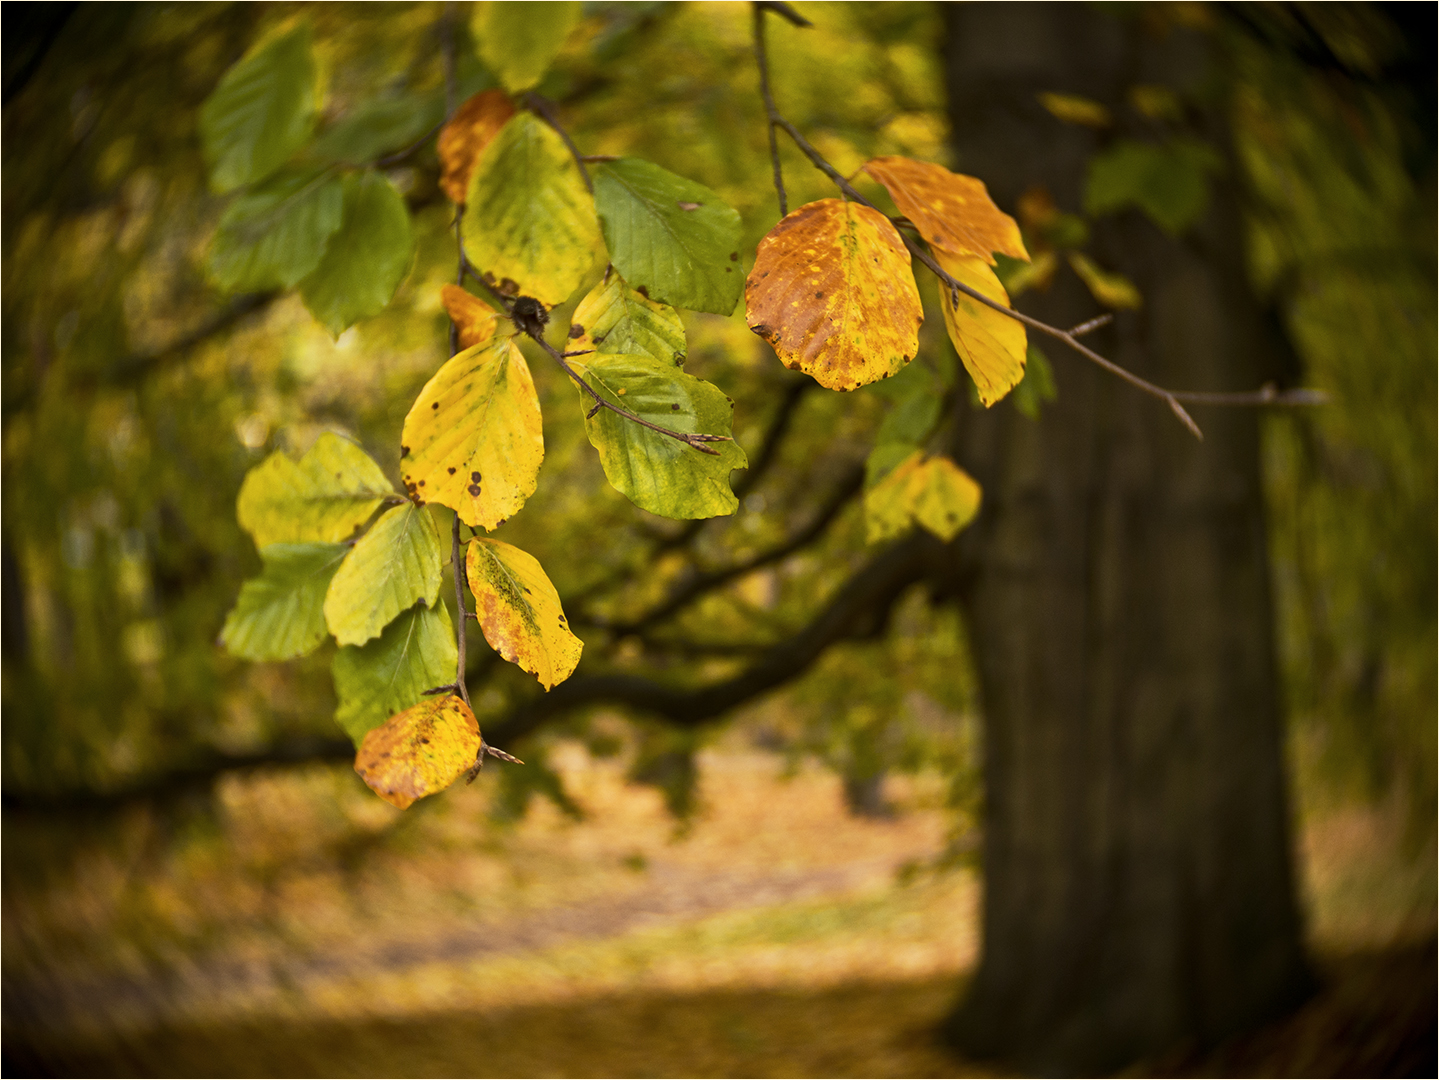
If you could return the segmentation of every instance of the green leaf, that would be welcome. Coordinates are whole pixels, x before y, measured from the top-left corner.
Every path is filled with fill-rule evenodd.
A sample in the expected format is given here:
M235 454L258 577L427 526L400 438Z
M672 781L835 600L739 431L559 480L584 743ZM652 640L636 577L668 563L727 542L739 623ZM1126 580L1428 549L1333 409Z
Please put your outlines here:
M1221 168L1222 160L1213 149L1196 140L1176 139L1162 146L1125 139L1119 141L1090 160L1085 197L1085 210L1091 215L1110 213L1131 205L1137 206L1168 233L1176 236L1201 216L1207 204L1206 174Z
M612 262L632 288L654 299L679 307L725 315L731 314L744 288L744 276L738 260L741 224L739 213L723 203L711 189L640 159L627 158L601 166L594 175L596 207Z
M217 286L227 291L257 291L293 287L321 264L329 238L342 226L345 187L339 178L313 172L284 174L237 198L226 210L210 248L209 271Z
M403 95L366 102L320 133L305 153L304 160L318 164L366 165L387 154L406 149L436 128L444 120L445 106L443 91L437 91L422 95Z
M1045 355L1035 346L1030 344L1028 350L1024 377L1011 394L1016 408L1030 420L1037 420L1043 403L1057 400L1057 388L1054 382L1052 369Z
M498 283L511 280L523 294L533 296L550 307L562 302L577 288L594 263L601 241L593 202L574 161L559 135L530 112L516 114L486 148L470 181L462 227L463 246L471 263Z
M357 445L331 432L324 432L297 464L279 450L248 473L238 494L237 513L239 521L262 549L273 543L343 542L358 532L384 500L395 495L391 485L374 461Z
M587 435L597 450L608 481L641 508L669 518L694 519L731 514L738 506L729 484L730 470L747 467L746 455L735 441L708 444L719 453L708 455L603 408L586 420ZM649 356L598 354L572 362L576 370L603 398L655 424L683 433L731 434L734 404L717 388L685 373L672 363ZM592 408L592 399L580 391L586 413Z
M577 2L516 2L484 2L475 4L471 19L471 32L481 59L510 92L515 93L531 88L539 82L562 47L565 39L579 18L581 5Z
M267 546L260 552L264 565L261 575L244 583L235 606L228 615L220 639L232 656L258 661L284 660L308 654L323 641L327 633L323 607L326 590L349 549L344 545L328 543L280 543Z
M311 135L316 109L316 72L309 25L302 22L292 30L259 46L229 69L201 108L200 129L203 151L210 168L210 185L219 194L265 179L295 153Z
M400 613L420 600L432 607L437 599L441 577L441 551L439 534L429 513L408 501L386 512L354 547L332 580L324 600L324 620L340 645L359 645L381 634L384 627Z
M338 700L336 720L358 747L366 732L425 698L422 691L452 682L456 674L457 651L452 621L443 603L431 608L416 606L392 621L381 636L362 646L346 646L337 651L331 667Z
M645 355L682 365L686 357L687 346L684 324L673 307L655 302L632 289L617 272L612 271L581 302L573 314L568 348L575 351L592 350L603 353L633 354Z
M330 239L319 266L301 284L302 297L312 314L335 337L357 321L380 313L388 303L409 268L414 248L408 211L401 195L381 174L369 171L344 179L344 209L341 227Z

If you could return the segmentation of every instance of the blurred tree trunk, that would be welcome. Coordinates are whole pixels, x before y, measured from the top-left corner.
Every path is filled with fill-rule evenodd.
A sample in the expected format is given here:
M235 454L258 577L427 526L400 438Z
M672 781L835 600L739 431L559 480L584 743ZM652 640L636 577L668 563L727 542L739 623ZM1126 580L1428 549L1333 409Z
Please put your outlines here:
M1053 362L1060 398L1033 423L1005 402L985 412L963 408L955 455L985 486L985 513L963 541L961 588L976 645L986 723L983 958L966 998L947 1024L950 1037L969 1054L1008 1058L1043 1073L1106 1071L1184 1040L1210 1043L1288 1008L1308 990L1291 869L1256 413L1242 410L1195 409L1207 441L1198 443L1165 408L1054 343L1032 335ZM1115 134L1154 135L1124 103L1126 89L1140 83L1168 85L1206 104L1191 118L1200 135L1229 152L1211 37L1195 30L1109 17L1090 5L945 5L949 94L959 169L985 178L999 205L1012 211L1025 188L1043 184L1063 211L1079 211L1087 160ZM1138 284L1145 304L1093 338L1100 351L1154 382L1177 389L1254 389L1279 373L1282 351L1248 291L1232 168L1212 186L1204 219L1177 241L1133 210L1097 225L1091 253ZM1078 324L1099 310L1072 273L1063 268L1047 292L1025 295L1019 306L1059 327ZM1035 99L1042 90L1082 95L1110 106L1116 127L1099 131L1058 122Z

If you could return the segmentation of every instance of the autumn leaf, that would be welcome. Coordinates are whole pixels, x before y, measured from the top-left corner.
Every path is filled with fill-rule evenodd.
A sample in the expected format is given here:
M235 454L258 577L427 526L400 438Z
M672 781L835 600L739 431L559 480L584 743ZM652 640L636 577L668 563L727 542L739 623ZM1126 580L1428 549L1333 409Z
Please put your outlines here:
M993 265L995 251L1027 262L1029 258L1016 222L993 203L983 182L934 164L896 156L873 158L865 164L864 170L887 190L902 214L908 218L932 248L957 256L976 256Z
M324 602L324 617L330 631L340 645L359 645L380 635L386 625L419 600L432 607L438 596L441 574L441 554L439 534L429 513L409 501L386 512L353 548L331 581Z
M535 675L546 691L568 678L579 662L584 643L570 631L558 594L536 559L516 546L485 538L477 538L470 543L467 556L467 579L475 600L477 618L486 640L502 657Z
M261 549L273 543L334 542L350 539L388 497L396 497L392 485L373 460L357 445L331 432L324 432L297 464L279 450L249 472L242 484L237 503L237 518Z
M468 705L456 695L447 695L418 703L371 730L364 737L355 760L355 771L377 795L403 810L419 799L449 787L474 764L482 743L477 720Z
M467 190L462 229L464 248L470 263L503 285L508 279L521 294L532 296L551 307L567 299L591 268L602 243L593 200L561 136L531 113L521 112L508 121L480 158Z
M470 28L480 57L508 91L517 92L533 87L545 74L581 14L581 4L572 0L554 0L550 2L486 1L473 5Z
M334 719L358 746L368 730L384 722L386 718L424 699L424 691L449 682L455 678L457 655L454 627L446 607L439 602L431 609L417 604L386 626L382 635L361 645L338 648L331 666L338 705Z
M501 90L491 89L474 95L463 103L441 130L437 140L436 150L442 167L440 185L452 202L464 205L470 181L482 151L514 114L515 110L510 98Z
M488 341L494 336L498 326L498 313L488 305L458 285L447 283L441 288L441 299L444 307L457 328L460 348L464 350Z
M322 603L331 580L349 550L345 545L329 543L276 543L263 548L260 553L264 566L261 576L244 582L234 608L227 616L220 639L231 655L257 661L283 660L305 655L318 646L327 636Z
M451 507L469 526L491 530L518 510L535 490L544 449L539 401L526 360L509 337L500 336L455 355L425 385L406 417L402 437L401 473L411 497Z
M865 494L864 500L867 542L873 544L897 537L917 523L947 543L978 514L981 498L981 488L971 477L945 457L929 457L917 449Z
M1023 379L1027 345L1026 328L1018 321L997 311L961 292L954 293L941 285L942 306L949 336L966 369L974 381L982 403L988 407L1001 399ZM937 249L935 255L941 266L955 279L1007 306L1009 301L1004 289L991 268L980 257L956 256Z
M916 355L923 310L911 270L909 254L893 224L868 206L827 198L801 207L782 219L761 242L745 290L748 326L772 345L784 365L804 372L829 389L851 390L897 373Z
M592 350L603 353L646 355L662 361L683 364L687 347L684 325L677 311L668 305L659 303L630 288L619 273L613 271L586 295L573 314L569 348L574 351Z
M1084 283L1096 300L1105 306L1115 310L1136 309L1142 307L1142 297L1137 288L1128 278L1117 272L1105 271L1081 252L1070 252L1067 257L1071 266Z

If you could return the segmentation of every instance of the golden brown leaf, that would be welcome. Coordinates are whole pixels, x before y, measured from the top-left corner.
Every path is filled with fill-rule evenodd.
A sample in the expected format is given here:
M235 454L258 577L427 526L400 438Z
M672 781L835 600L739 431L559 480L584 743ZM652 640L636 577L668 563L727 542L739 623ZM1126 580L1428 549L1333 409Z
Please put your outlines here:
M759 244L755 265L748 278L745 293L748 326L771 344L784 365L807 373L828 389L851 390L897 373L915 356L923 311L911 269L910 256L897 230L884 216L871 208L837 199L824 199L802 206L781 220Z
M454 284L446 283L441 290L442 303L458 331L458 343L462 350L487 341L496 333L498 313L474 295Z
M418 799L447 788L474 764L482 742L477 720L468 705L456 695L446 695L417 703L365 734L355 761L355 770L380 797L403 810Z
M987 407L1000 400L1023 379L1027 347L1027 337L1024 325L961 292L954 296L941 284L940 292L947 330L957 352L976 385L981 402ZM958 281L1007 306L1010 299L994 273L981 258L954 256L937 249L935 255L941 266Z
M1015 220L995 206L981 180L953 172L938 165L895 156L874 158L866 163L863 170L887 189L900 211L908 218L933 248L957 255L978 256L993 266L995 252L1027 261L1029 257Z
M500 90L492 89L476 94L462 104L440 132L437 142L437 151L442 167L441 187L454 203L464 205L470 180L482 151L515 112L509 97Z
M570 630L557 592L537 560L523 550L499 541L476 537L469 545L465 572L476 604L476 616L488 644L507 660L534 674L546 690L567 679L577 666L584 644Z

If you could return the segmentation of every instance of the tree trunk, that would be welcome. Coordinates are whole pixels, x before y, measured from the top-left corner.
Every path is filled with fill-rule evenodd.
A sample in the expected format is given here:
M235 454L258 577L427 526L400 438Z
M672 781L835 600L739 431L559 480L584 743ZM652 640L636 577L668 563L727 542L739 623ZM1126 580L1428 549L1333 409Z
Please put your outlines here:
M1188 1039L1206 1045L1294 1005L1308 989L1292 880L1256 417L1252 410L1195 410L1207 441L1197 442L1164 406L1033 333L1053 365L1060 397L1033 423L1005 402L983 412L962 407L955 456L985 485L984 513L962 542L962 593L976 646L985 718L984 944L981 964L946 1032L969 1054L1010 1059L1039 1072L1103 1072ZM1012 211L1025 188L1041 183L1064 211L1079 212L1087 160L1137 116L1124 106L1127 88L1144 82L1211 96L1201 133L1227 154L1228 140L1209 41L1199 32L1103 15L1090 5L944 4L950 101L959 170L985 178L998 204ZM1187 389L1255 389L1278 371L1280 354L1247 287L1232 168L1211 186L1207 212L1179 241L1133 210L1097 224L1090 254L1138 284L1145 304L1093 338L1098 350L1159 385ZM1067 267L1045 293L1024 295L1018 306L1055 325L1076 325L1100 310ZM1110 106L1117 126L1102 131L1061 123L1037 103L1043 90L1082 95Z

